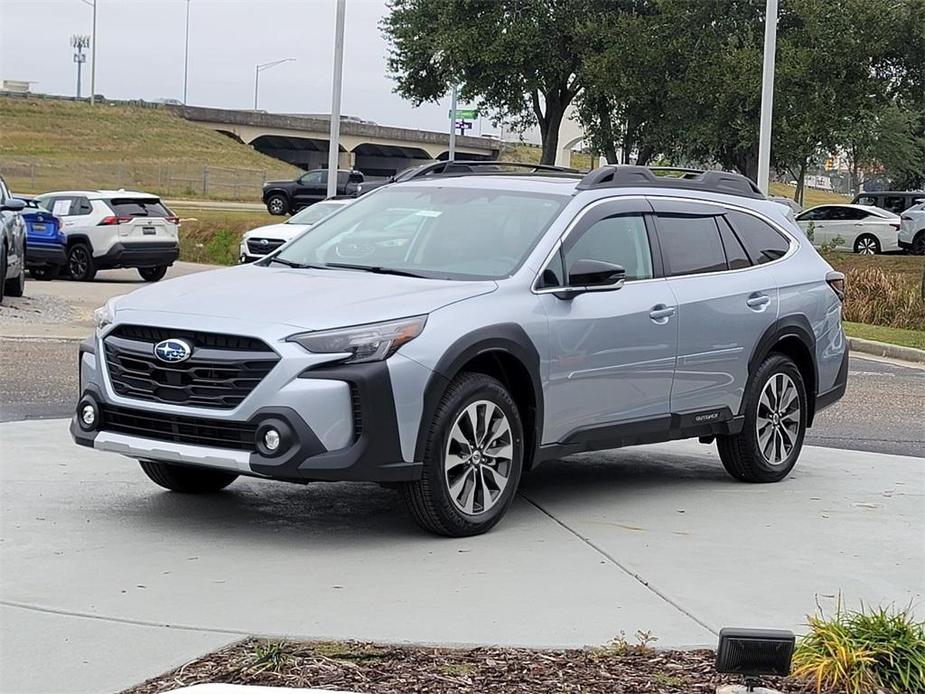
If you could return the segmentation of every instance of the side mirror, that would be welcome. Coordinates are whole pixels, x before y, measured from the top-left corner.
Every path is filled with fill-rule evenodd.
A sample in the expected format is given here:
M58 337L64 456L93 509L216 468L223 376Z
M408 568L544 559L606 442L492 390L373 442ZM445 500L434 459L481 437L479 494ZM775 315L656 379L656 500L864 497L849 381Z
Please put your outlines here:
M21 212L26 206L26 204L22 199L10 198L5 201L0 209L4 211L15 212Z
M597 291L613 291L622 288L625 281L625 270L622 266L602 261L590 259L579 259L574 262L569 270L568 279L568 286L554 294L561 299L570 299L582 293Z

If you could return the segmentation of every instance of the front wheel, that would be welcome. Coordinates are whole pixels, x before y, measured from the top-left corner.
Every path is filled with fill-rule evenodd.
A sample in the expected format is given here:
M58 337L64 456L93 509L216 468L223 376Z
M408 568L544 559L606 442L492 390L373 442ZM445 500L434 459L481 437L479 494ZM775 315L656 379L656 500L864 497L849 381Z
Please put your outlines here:
M266 204L268 211L271 215L278 216L286 214L289 210L289 204L287 198L283 195L279 194L275 194L268 197Z
M751 378L745 392L745 422L740 434L717 437L717 448L723 464L728 473L741 481L762 483L779 481L788 475L795 464L800 453L806 429L808 412L805 385L800 371L791 359L775 352L761 364Z
M912 243L911 252L914 255L925 255L925 231L920 231L914 238Z
M856 239L854 246L854 252L859 254L870 255L881 254L881 246L879 241L875 236L868 234L863 234Z
M437 534L455 537L471 536L486 532L500 520L511 504L520 480L524 453L522 425L518 409L506 388L497 380L484 374L463 373L450 384L437 409L425 442L422 479L402 486L402 495L411 514L420 526Z
M139 274L144 281L149 282L157 282L165 276L169 266L162 266L148 267L138 268Z
M21 256L21 262L20 271L18 277L5 280L5 291L6 295L14 297L22 297L25 290L26 275L25 264L25 258Z
M67 263L67 272L71 279L77 281L90 281L96 276L96 270L91 251L89 246L83 243L77 243L70 248L68 252Z
M153 461L139 461L143 471L153 482L166 489L177 492L195 494L213 493L225 488L237 478L236 474L218 470Z

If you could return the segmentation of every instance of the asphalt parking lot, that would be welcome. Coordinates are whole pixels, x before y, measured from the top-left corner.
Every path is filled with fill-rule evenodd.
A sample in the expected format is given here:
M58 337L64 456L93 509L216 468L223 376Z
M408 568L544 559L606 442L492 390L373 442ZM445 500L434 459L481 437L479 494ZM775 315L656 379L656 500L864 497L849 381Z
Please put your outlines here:
M61 310L25 319L4 307L0 316L0 438L0 692L116 691L249 634L327 639L344 638L405 642L567 646L604 643L623 632L649 631L666 647L712 645L721 626L761 626L798 629L817 603L830 606L839 591L848 602L918 604L925 593L925 480L921 465L925 450L925 368L853 356L847 398L821 415L794 473L778 485L741 485L725 475L713 447L688 441L577 456L546 464L526 480L510 514L498 528L484 537L453 541L422 534L402 509L396 492L369 484L296 485L241 479L221 494L201 498L170 494L154 486L130 459L76 447L67 436L67 420L76 391L76 338L90 333L92 309L106 298L143 284L116 271L89 285L61 282L28 284L27 301ZM181 263L172 273L201 270Z

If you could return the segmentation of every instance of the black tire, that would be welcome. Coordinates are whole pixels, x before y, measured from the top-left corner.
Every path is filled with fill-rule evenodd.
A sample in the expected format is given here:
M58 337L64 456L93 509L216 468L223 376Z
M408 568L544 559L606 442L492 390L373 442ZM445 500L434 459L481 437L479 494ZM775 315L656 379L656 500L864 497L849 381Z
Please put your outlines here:
M7 270L6 247L0 238L0 302L1 304L5 296L6 274Z
M73 245L68 251L66 271L71 279L77 281L92 281L96 274L96 268L93 259L92 252L89 246L82 241Z
M911 248L911 253L914 255L925 255L925 230L924 230L917 233L913 240Z
M790 358L777 352L768 356L751 377L745 392L745 420L743 430L737 435L717 436L717 448L724 467L729 474L738 480L755 483L777 482L786 477L796 463L801 450L806 429L808 406L805 385L800 371ZM792 448L776 465L768 461L759 444L759 404L765 387L781 373L795 386L799 409L797 418L798 428ZM782 433L781 446L785 446Z
M39 281L49 281L55 279L60 274L61 268L58 266L44 266L30 269L30 275L32 279Z
M497 524L509 507L517 490L523 466L523 437L522 424L517 406L504 386L492 377L477 373L462 373L451 382L439 404L426 436L423 458L424 462L421 480L401 485L402 498L415 521L423 528L437 534L454 537L464 537L484 533ZM506 482L503 488L496 488L497 496L489 496L489 506L485 500L486 488L484 479L499 479L495 474L486 475L477 462L468 461L458 464L463 471L457 478L471 479L473 514L466 513L459 509L451 496L450 484L445 466L445 456L450 444L450 432L467 407L485 401L493 405L505 416L509 427L510 460L502 463L488 455L487 434L483 434L486 453L482 454L482 443L478 447L480 459L489 461L483 465L500 471L503 465L507 471ZM479 494L481 498L480 506L488 506L487 510L476 511L474 507ZM481 431L488 432L491 423ZM479 474L483 475L483 481L479 482Z
M882 252L880 241L874 236L870 234L862 234L855 240L854 247L854 252L858 254L871 254L876 255Z
M25 247L23 247L23 252L20 259L20 272L18 278L5 279L5 292L8 296L17 297L22 297L25 290L26 277L25 260Z
M270 196L266 202L267 209L270 214L276 216L281 216L290 212L290 205L286 196L278 193Z
M147 282L157 282L165 276L169 266L164 265L160 266L138 268L138 271L143 280Z
M218 470L153 461L139 461L141 468L150 479L158 485L168 490L181 493L198 494L214 493L223 489L237 479L238 475Z

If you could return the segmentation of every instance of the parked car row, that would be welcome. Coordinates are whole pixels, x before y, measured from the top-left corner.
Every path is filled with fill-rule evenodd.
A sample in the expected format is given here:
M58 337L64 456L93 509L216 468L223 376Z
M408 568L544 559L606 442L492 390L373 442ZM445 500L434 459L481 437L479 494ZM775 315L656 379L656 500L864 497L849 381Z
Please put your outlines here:
M856 204L826 204L809 209L797 215L796 220L817 247L829 247L869 255L899 251L900 216L886 210L873 206Z

